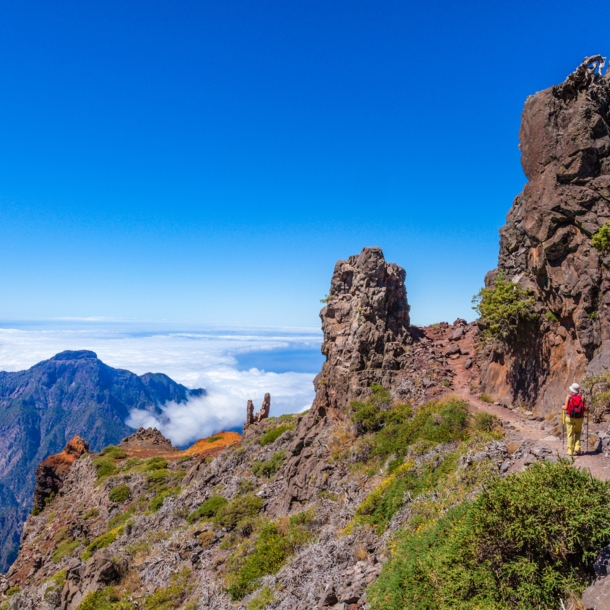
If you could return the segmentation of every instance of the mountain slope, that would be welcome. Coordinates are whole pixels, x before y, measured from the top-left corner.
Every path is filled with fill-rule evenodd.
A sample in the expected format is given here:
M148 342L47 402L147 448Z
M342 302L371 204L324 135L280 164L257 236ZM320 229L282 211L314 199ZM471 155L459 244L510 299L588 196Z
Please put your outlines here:
M0 572L6 571L16 556L21 524L31 508L36 466L44 458L61 450L69 439L76 435L86 436L93 451L117 442L132 431L125 423L131 409L145 409L160 415L160 406L168 401L185 402L190 396L203 394L203 390L190 390L161 374L146 374L141 376L107 366L92 351L66 351L25 371L0 373Z

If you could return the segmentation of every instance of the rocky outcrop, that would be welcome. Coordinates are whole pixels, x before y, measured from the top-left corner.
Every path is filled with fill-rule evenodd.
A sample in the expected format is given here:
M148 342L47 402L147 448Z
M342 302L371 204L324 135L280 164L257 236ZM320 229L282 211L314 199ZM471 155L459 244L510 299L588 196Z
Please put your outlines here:
M610 216L610 79L600 74L599 56L588 59L561 84L535 94L526 100L520 132L521 161L528 182L508 213L506 225L500 230L500 250L497 270L487 275L486 284L491 285L498 273L534 293L539 320L511 339L487 347L480 359L483 384L487 391L503 402L521 401L544 411L552 410L561 402L570 383L586 374L588 363L610 349L610 257L601 256L592 245L592 236Z
M133 434L123 439L118 446L131 454L136 454L150 450L162 450L165 452L176 452L180 450L177 447L173 446L170 440L163 436L161 432L154 428L145 428L141 427Z
M53 498L63 486L63 482L73 463L90 450L87 442L83 440L80 436L75 435L68 443L62 452L47 458L40 463L36 471L36 483L34 491L34 509L39 512L43 510L48 500Z
M327 357L321 372L314 381L316 392L313 411L322 416L330 409L343 409L353 400L362 396L372 384L381 384L389 388L395 384L397 374L401 367L401 358L405 353L405 345L411 343L409 311L405 285L406 271L394 263L386 263L381 249L377 247L363 248L361 253L335 265L327 304L320 313L324 338L321 352Z
M252 400L248 400L247 405L247 410L245 426L249 426L256 423L268 418L270 413L270 407L271 397L269 393L265 393L264 397L260 412L255 415L254 412L254 406Z
M116 443L134 430L124 423L133 409L142 409L162 417L161 406L169 401L182 403L193 397L202 395L205 390L191 390L162 374L148 373L140 376L125 370L115 369L103 363L92 350L64 351L24 371L12 372L0 372L0 572L6 571L16 556L23 521L32 508L32 500L36 479L35 475L38 464L48 456L61 452L67 441L75 435L88 438L92 452Z

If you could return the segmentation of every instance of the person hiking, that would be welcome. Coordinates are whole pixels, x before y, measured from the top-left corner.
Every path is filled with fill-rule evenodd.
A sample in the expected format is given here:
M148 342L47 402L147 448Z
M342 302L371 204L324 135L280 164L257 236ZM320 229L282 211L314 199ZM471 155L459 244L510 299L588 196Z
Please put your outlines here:
M562 408L564 412L564 416L567 432L568 441L567 452L569 456L576 454L581 456L581 435L586 408L582 394L578 383L573 383L569 388L569 393Z

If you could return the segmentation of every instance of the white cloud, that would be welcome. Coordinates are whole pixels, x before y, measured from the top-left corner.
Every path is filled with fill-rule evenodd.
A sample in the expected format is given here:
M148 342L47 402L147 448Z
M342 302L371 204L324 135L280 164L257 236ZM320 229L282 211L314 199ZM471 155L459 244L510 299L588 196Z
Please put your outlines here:
M158 419L148 413L134 410L126 423L131 426L157 427L176 444L184 445L224 429L234 428L244 423L247 399L253 399L258 410L266 391L272 395L272 415L302 411L310 406L313 398L313 372L271 372L255 368L245 371L238 370L235 356L247 352L300 349L318 350L321 338L318 333L265 329L232 331L200 330L191 332L155 330L141 326L110 324L81 328L66 327L56 323L36 327L0 328L0 370L22 370L65 349L91 349L107 364L117 368L124 368L139 374L147 372L162 372L190 388L204 387L208 395L183 404L169 403L164 406L164 416Z

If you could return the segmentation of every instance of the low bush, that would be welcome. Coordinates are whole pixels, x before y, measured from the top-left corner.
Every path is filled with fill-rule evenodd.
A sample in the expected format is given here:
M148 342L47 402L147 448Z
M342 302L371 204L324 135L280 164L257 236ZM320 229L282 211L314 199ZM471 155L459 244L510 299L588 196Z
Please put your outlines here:
M260 578L277 572L297 549L311 540L312 533L300 526L291 524L288 528L283 528L277 523L269 523L262 529L254 542L252 552L245 556L235 553L228 563L230 574L227 589L233 600L239 600L257 589Z
M146 460L144 464L144 471L153 471L157 470L166 469L168 465L168 461L162 457L154 457Z
M166 498L170 497L174 497L180 494L181 488L180 486L176 486L160 493L151 500L149 504L149 509L151 512L155 512L159 510L162 506Z
M215 435L217 436L212 436L207 439L208 444L209 443L213 443L224 439L222 438L225 438L219 435Z
M94 459L92 463L96 471L98 482L108 477L117 473L117 468L115 462L111 457L103 456Z
M610 251L610 221L606 221L598 230L592 237L592 244L595 249L603 255L607 255Z
M53 563L59 563L63 559L72 555L75 550L81 545L80 541L71 539L62 543L55 549L53 553L52 558Z
M499 419L495 416L491 414L484 412L479 412L475 414L474 425L475 429L480 431L487 432L491 432L499 427L500 425Z
M109 500L120 504L123 503L130 497L131 491L128 485L122 484L117 486L113 487L109 493Z
M219 527L224 527L228 529L233 529L238 523L244 519L256 517L262 508L264 503L262 499L253 495L247 495L236 497L225 505L218 509L214 518L214 523Z
M262 610L269 604L275 600L274 595L272 591L269 586L264 586L261 590L256 597L250 600L246 606L246 610Z
M132 603L128 601L122 601L116 591L112 586L105 589L89 593L77 607L76 610L136 610L136 606Z
M85 520L99 516L99 511L97 508L93 508L88 510L83 514L81 518Z
M206 500L194 511L188 515L187 520L190 523L194 523L202 519L210 519L216 516L219 510L228 504L228 500L221 496L212 496Z
M100 453L101 456L109 457L113 459L123 459L127 457L126 452L118 447L113 445L110 445L102 450Z
M96 550L107 547L114 542L123 531L123 526L119 526L100 536L93 540L87 547L81 556L84 561L88 560Z
M143 606L146 610L174 610L180 607L182 603L192 590L192 586L189 582L191 575L191 571L184 567L178 574L173 574L171 578L172 584L166 588L160 589L149 595L144 599Z
M286 431L294 429L294 424L281 424L275 428L264 433L260 440L260 445L265 446L268 444L272 443L280 437Z
M493 480L473 503L464 502L430 525L399 534L394 552L378 579L367 591L372 610L401 610L406 607L421 610L485 609L506 610L516 609L533 610L559 607L559 599L581 591L591 580L591 564L598 551L610 541L610 484L593 478L588 472L573 467L569 462L563 460L556 463L536 463L522 473Z
M279 470L283 463L285 458L285 451L281 450L273 454L269 460L265 461L255 460L252 466L252 473L256 476L270 478Z
M493 398L489 395L485 393L484 393L479 396L479 399L483 402L490 404L494 402Z
M472 299L474 309L480 316L479 323L482 327L484 339L506 339L515 335L520 324L537 319L537 315L534 310L535 300L530 290L521 289L519 285L507 279L500 273L496 278L493 286L483 288Z

